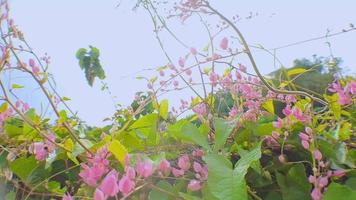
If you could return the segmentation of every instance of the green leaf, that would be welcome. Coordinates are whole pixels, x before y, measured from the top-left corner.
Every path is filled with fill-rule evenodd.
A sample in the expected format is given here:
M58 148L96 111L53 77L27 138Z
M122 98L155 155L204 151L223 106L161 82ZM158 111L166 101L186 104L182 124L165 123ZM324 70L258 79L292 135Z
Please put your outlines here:
M232 163L228 159L221 155L213 154L208 155L203 159L207 162L209 171L208 186L212 194L218 199L231 200L239 199L240 200L248 200L247 189L245 178L248 169L252 163L256 162L260 159L261 155L261 143L259 143L254 149L242 156L240 160L236 164L235 170L232 167Z
M113 140L110 144L108 148L109 150L115 157L124 167L125 164L125 157L127 156L128 152L125 146L124 146L117 140Z
M274 108L273 100L269 100L265 102L264 101L263 105L262 105L264 109L266 109L269 113L274 114L275 113Z
M8 104L9 103L5 102L0 106L0 113L1 113L5 112L8 108Z
M23 122L21 120L14 118L9 121L5 122L3 129L4 128L6 134L10 136L8 137L14 137L22 134L23 132L22 125L23 127Z
M311 185L309 183L306 176L305 169L303 164L297 164L292 167L288 172L286 176L283 175L279 173L277 173L277 181L282 191L282 195L284 200L297 200L304 199L306 200L311 199L310 196Z
M181 192L179 192L179 196L183 198L185 200L200 200L200 198L193 196L192 195Z
M160 181L154 186L159 187L156 189L154 188L150 191L148 199L151 200L166 200L175 199L170 195L168 195L168 194L161 191L160 190L166 191L170 193L174 192L173 191L173 188L171 184L170 184L166 181Z
M306 72L307 70L303 68L293 68L295 69L288 70L287 75L288 73L288 76L298 75L299 74Z
M57 194L62 195L65 193L67 188L65 187L61 188L61 186L59 182L55 181L49 181L47 185L48 190Z
M19 89L24 88L24 86L16 84L12 84L12 87L10 88L15 89Z
M226 120L219 118L214 118L215 136L215 140L214 151L217 151L223 147L233 128L233 124L230 123Z
M25 157L21 157L13 161L9 164L9 166L12 172L18 176L22 181L26 182L28 181L30 176L37 167L38 166L37 162L34 157L35 156L32 156L27 158Z
M179 137L186 140L193 142L201 146L206 149L209 149L209 145L208 143L207 136L199 131L199 129L194 125L190 123L186 123L182 128L182 132L177 136Z
M327 191L325 192L323 200L334 200L338 199L347 200L355 200L356 198L356 190L352 190L352 189L346 186L338 184L333 182L328 187Z
M160 104L159 112L161 117L166 120L168 116L168 110L169 104L167 99L163 100L162 100Z
M8 193L5 195L5 200L16 200L16 192L14 191L12 191Z
M155 125L158 118L157 114L153 113L152 114L146 115L142 117L133 123L130 127L130 129L134 129L150 127L153 125Z

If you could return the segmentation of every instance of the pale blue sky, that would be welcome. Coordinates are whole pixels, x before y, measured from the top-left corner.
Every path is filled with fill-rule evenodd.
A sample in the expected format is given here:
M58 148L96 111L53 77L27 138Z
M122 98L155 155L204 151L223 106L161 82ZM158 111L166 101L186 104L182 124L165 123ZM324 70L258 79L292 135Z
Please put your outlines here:
M146 12L141 9L135 12L131 10L134 4L132 0L122 0L120 8L115 8L119 0L63 0L59 1L37 0L11 0L10 4L12 9L12 15L19 27L24 33L31 46L41 55L47 52L52 58L51 71L56 79L60 93L73 99L68 103L73 109L79 111L79 116L90 124L101 124L101 120L113 114L114 108L109 96L100 90L100 84L96 84L92 89L87 84L83 74L78 65L74 54L78 48L90 45L98 47L101 51L101 60L107 75L106 81L119 102L125 105L132 101L135 91L146 89L146 83L135 79L132 74L144 68L149 68L161 66L167 63L152 32L152 24ZM324 35L327 29L336 32L348 27L349 22L356 24L356 1L307 0L291 1L279 0L263 1L259 0L241 1L216 0L211 3L228 16L236 14L243 16L248 16L250 11L260 13L255 19L242 21L238 24L250 44L261 44L267 48L271 48L297 41ZM329 56L329 50L323 39L301 45L290 47L277 52L284 65L289 66L295 58L310 57L314 54ZM346 66L355 71L356 67L356 31L337 36L330 39L334 55L342 57ZM182 40L194 47L201 48L207 44L208 38L202 25L194 18L183 25L174 21L172 28ZM273 70L273 59L265 53L260 51L255 51L256 60L264 74ZM172 57L176 59L188 52L173 40L163 35L164 40ZM167 98L177 98L176 94ZM132 75L127 78L122 77L127 75Z

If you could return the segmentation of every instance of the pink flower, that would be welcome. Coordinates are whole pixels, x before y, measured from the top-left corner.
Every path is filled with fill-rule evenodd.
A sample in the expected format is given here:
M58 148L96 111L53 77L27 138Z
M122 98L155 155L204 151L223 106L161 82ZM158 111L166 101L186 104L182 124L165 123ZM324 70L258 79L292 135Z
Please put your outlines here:
M131 192L134 188L135 186L135 182L131 180L128 176L124 175L126 176L123 176L119 182L119 189L123 194L125 196Z
M329 91L334 92L341 92L342 91L342 87L339 81L332 83L330 89L329 87Z
M305 150L309 149L309 142L306 140L302 140L302 142L301 142L304 149L307 149Z
M194 171L197 173L201 172L202 171L202 167L200 163L194 161L193 166Z
M181 156L178 160L178 166L185 171L189 170L190 166L191 166L190 161L188 155L185 155Z
M139 175L144 177L145 178L146 178L152 175L154 170L153 167L153 165L151 161L147 160L146 160L143 162L139 161L137 165L137 169L136 169Z
M164 175L168 175L170 173L171 167L169 161L168 161L165 159L163 159L158 166L158 170L161 171Z
M192 47L191 49L190 47L190 51L192 55L196 55L197 54L197 50L196 49Z
M34 66L35 68L35 62L32 58L30 59L29 60L29 66L33 68Z
M283 122L281 118L280 119L279 117L277 122L273 122L274 129L275 128L279 128L279 129L283 127Z
M194 179L190 181L187 187L188 187L189 190L193 191L197 191L201 189L203 187L199 184L201 183L197 180Z
M22 108L23 112L27 112L30 108L29 104L28 103L24 103L23 106L23 110Z
M356 81L352 80L347 86L349 89L351 94L356 95Z
M161 77L162 75L162 78L165 74L163 70L160 70L159 73Z
M311 174L308 178L309 183L313 184L315 180L314 176L312 175Z
M314 188L311 193L311 196L313 200L321 200L322 198L322 194L319 188Z
M177 88L179 84L180 83L176 80L174 80L173 83L174 87Z
M322 154L321 153L317 148L314 152L314 156L316 160L320 161L322 158Z
M207 107L205 103L201 103L195 106L194 107L192 110L194 112L197 114L198 114L199 118L202 120L205 115L206 117L207 111Z
M347 105L351 103L351 99L349 95L349 94L346 93L342 91L341 91L339 92L338 93L338 103L341 105Z
M213 72L210 74L209 80L210 80L212 85L215 86L217 85L219 78L218 74L217 74Z
M286 100L287 104L296 102L297 100L295 96L293 95L286 95L285 98L285 102Z
M84 182L90 186L95 187L97 184L97 182L105 172L101 169L103 168L95 167L90 167L87 165L83 163L81 163L82 168L83 168L79 175L83 180Z
M184 67L185 65L185 59L181 57L180 56L178 63L180 67Z
M174 176L175 177L179 177L184 175L184 170L180 169L172 168L172 173Z
M51 133L47 135L47 139L45 140L45 144L47 147L49 153L52 153L55 149L55 142L56 136L52 133Z
M38 66L34 66L33 68L32 66L32 72L35 74L39 73L40 70Z
M299 137L301 140L305 140L308 141L309 140L309 136L306 134L302 132L300 134L299 132Z
M47 156L48 152L47 151L44 143L42 142L35 142L33 145L33 153L35 154L35 158L40 161L45 160Z
M310 127L306 127L305 130L306 133L310 135L312 135L313 132L311 128Z
M226 50L228 47L228 39L225 37L221 40L220 45L221 49Z
M118 180L118 173L115 171L117 170L113 170L109 172L103 180L99 188L106 196L110 196L112 197L116 196L119 191Z
M205 164L202 168L202 170L200 172L201 177L200 180L205 181L208 179L208 166Z
M318 185L321 189L322 188L328 185L328 177L319 177L318 180Z
M193 156L198 157L202 157L204 155L204 151L200 149L196 149L198 150L194 150L192 153Z
M185 72L189 77L192 73L192 70L188 68L188 69L185 70Z
M94 196L94 200L106 200L107 198L101 190L97 188L95 191Z
M292 110L292 112L293 116L302 122L303 122L307 119L303 116L303 114L302 110L296 107L295 106Z
M175 71L176 69L176 67L172 64L170 63L167 65L170 69Z
M344 170L340 169L335 171L332 173L332 176L337 177L342 177L346 175L344 174L346 174Z
M68 193L67 193L63 195L62 200L74 200L74 198Z
M135 169L133 167L127 166L125 169L126 175L131 179L135 179L136 175Z
M291 105L287 105L282 111L282 113L286 116L288 116L292 114L292 110L290 106Z

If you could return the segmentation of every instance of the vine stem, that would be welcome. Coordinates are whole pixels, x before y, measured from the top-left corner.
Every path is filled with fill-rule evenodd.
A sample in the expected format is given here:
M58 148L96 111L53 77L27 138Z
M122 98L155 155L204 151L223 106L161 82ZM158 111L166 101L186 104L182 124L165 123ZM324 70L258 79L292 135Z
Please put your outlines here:
M222 14L218 11L216 9L212 8L208 2L204 2L207 4L203 5L208 8L214 13L219 16L219 17L230 25L237 34L239 37L244 47L246 53L256 74L267 88L273 92L283 94L300 95L305 96L326 106L328 105L328 103L321 99L310 94L306 92L300 91L294 91L282 90L275 88L268 83L259 70L253 56L245 39L243 35L240 30L236 27L234 23L233 23Z

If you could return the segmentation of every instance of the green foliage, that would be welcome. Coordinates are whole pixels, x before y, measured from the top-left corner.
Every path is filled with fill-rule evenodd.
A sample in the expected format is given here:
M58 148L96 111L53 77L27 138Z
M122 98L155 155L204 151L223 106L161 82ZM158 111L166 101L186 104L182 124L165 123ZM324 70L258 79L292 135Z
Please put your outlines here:
M84 49L86 48L81 48L77 51L76 56L76 57L79 61L79 65L82 70L84 70L85 75L89 85L92 86L96 77L102 80L105 79L105 73L102 67L99 59L100 53L99 49L95 47L91 46L89 46L90 50Z
M209 171L208 186L211 194L215 197L219 199L230 200L237 199L246 200L248 199L246 182L244 178L246 174L248 169L254 162L258 162L261 156L261 142L256 147L249 152L244 155L236 164L234 168L232 164L225 156L216 154L209 154L204 158L207 163L209 167Z

